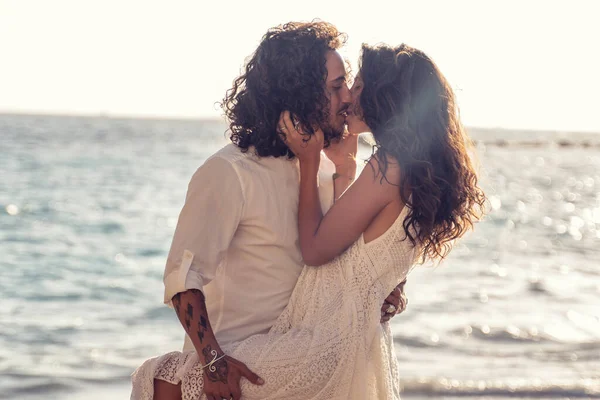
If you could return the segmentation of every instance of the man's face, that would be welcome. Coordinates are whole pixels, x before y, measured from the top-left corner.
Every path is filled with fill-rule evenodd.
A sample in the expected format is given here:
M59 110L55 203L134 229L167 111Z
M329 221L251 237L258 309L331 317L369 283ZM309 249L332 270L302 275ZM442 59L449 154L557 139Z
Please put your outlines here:
M346 112L351 104L352 98L350 91L347 85L345 65L341 56L338 52L333 50L326 53L326 59L327 76L326 81L326 91L330 104L328 127L323 127L324 134L333 137L341 137L344 131Z

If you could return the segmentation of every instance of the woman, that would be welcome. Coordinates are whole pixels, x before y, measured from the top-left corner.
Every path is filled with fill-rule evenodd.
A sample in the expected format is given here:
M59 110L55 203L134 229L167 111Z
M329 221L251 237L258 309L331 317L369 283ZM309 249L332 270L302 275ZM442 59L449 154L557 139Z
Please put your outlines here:
M403 280L418 261L443 259L455 241L480 218L485 197L477 185L477 178L467 153L468 140L459 120L453 92L435 64L421 51L402 45L395 48L384 46L373 47L363 46L360 72L353 87L354 107L347 120L350 133L371 132L376 143L373 155L359 177L336 202L324 217L321 211L317 189L317 173L324 141L322 132L312 135L303 132L288 113L283 113L279 125L282 137L298 159L301 179L298 217L301 249L306 264L287 307L268 334L257 335L223 348L226 354L243 362L265 380L259 387L242 380L241 388L244 399L399 399L399 375L389 326L379 324L381 302L398 282ZM212 364L201 366L195 352L174 352L146 362L134 375L134 398L151 398L154 377L181 376L182 399L202 398L203 368L213 368Z

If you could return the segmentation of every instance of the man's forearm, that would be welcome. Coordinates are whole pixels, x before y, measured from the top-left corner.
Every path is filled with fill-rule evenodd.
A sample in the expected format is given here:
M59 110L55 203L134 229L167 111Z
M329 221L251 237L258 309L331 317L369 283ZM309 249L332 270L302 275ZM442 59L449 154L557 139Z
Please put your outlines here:
M200 290L192 289L176 294L172 300L177 315L186 332L190 338L201 360L203 360L203 365L210 363L213 359L221 357L224 354L219 345L215 337L208 317L204 295ZM212 381L221 381L226 383L227 377L227 363L225 359L221 359L214 364L214 372L208 368L205 371L206 377Z

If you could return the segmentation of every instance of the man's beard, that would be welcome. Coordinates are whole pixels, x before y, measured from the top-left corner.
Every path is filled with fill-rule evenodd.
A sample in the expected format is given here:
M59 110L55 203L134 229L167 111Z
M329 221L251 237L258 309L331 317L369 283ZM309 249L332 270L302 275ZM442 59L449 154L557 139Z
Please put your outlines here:
M343 125L341 129L336 129L331 126L328 122L327 126L322 127L323 132L325 141L328 143L335 142L341 139L343 136L345 125Z

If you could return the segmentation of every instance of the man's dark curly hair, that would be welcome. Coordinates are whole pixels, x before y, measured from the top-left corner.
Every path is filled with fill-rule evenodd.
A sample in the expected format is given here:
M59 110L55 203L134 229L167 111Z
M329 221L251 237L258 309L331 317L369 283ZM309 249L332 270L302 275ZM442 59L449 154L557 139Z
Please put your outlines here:
M282 111L289 110L308 133L314 133L312 127L320 126L326 134L326 146L332 138L332 133L327 128L329 124L329 103L325 86L327 76L326 61L326 52L338 49L346 42L346 36L330 23L318 21L308 23L292 22L269 29L255 52L247 62L244 73L235 80L233 86L226 94L221 106L229 122L230 140L244 151L253 146L257 155L262 157L271 156L277 157L286 156L293 158L293 154L278 134L278 122Z
M459 238L482 216L486 199L478 184L478 178L468 153L471 143L460 121L458 109L452 89L434 62L423 52L403 44L396 47L381 45L374 47L363 45L359 73L364 85L360 97L360 113L371 130L376 143L377 159L384 180L390 158L399 164L402 189L399 194L411 210L404 222L405 232L412 242L420 244L422 260L443 259L450 251L453 240ZM409 200L406 191L413 195Z

